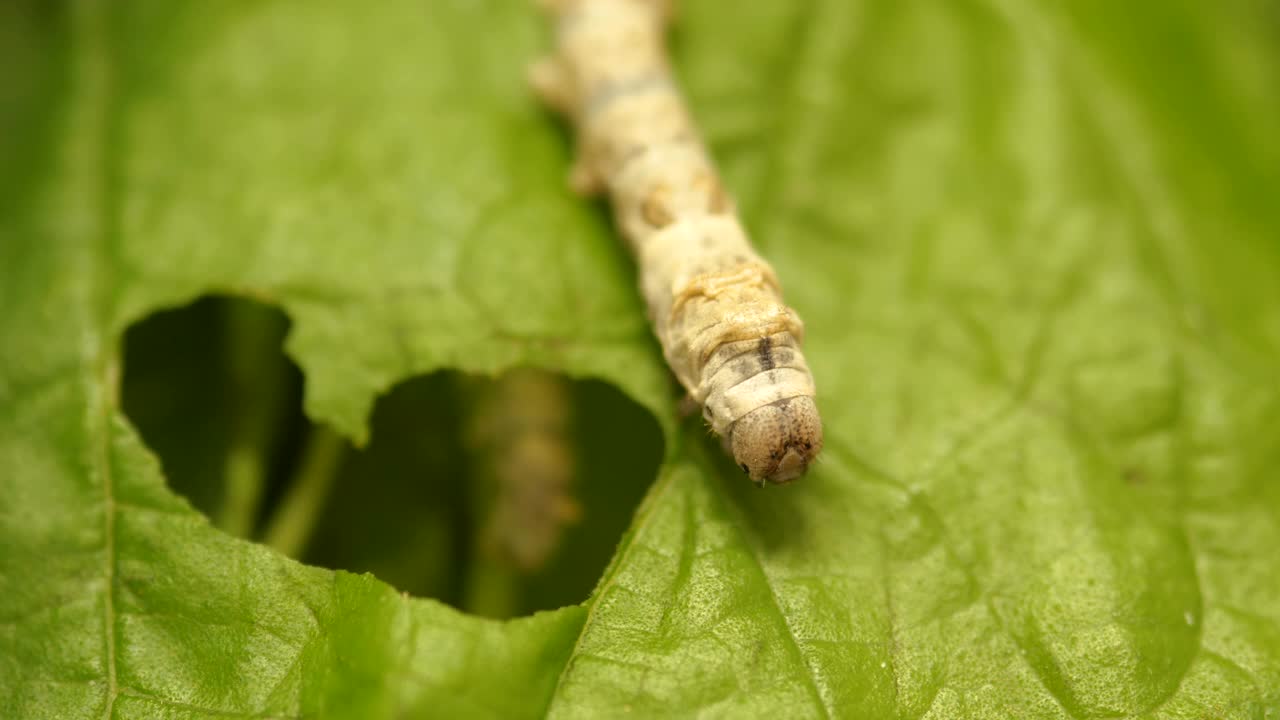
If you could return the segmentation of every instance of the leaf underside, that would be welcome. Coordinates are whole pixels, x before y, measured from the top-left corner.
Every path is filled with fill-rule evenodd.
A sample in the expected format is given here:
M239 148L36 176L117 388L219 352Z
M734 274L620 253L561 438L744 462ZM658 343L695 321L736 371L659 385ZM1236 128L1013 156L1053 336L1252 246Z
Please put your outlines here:
M1280 209L1280 16L1271 2L1062 2L684 2L674 37L675 66L749 228L803 318L828 441L821 464L800 483L764 493L751 489L695 422L679 422L673 388L644 318L630 263L601 209L571 196L563 183L572 143L525 89L523 68L550 41L531 3L491 0L193 2L168 0L52 4L33 0L0 5L0 646L0 717L128 718L674 715L907 718L1262 717L1280 703ZM656 416L667 441L666 460L596 590L585 603L508 622L484 621L363 576L312 568L219 532L174 492L120 409L121 337L131 322L215 291L274 303L294 322L285 348L305 373L307 415L363 442L374 399L401 380L446 367L484 374L527 363L614 383Z

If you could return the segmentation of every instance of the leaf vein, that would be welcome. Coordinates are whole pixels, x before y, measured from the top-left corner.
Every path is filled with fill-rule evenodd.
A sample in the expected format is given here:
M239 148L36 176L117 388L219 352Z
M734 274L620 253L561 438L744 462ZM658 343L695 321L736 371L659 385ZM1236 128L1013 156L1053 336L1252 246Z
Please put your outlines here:
M836 713L828 705L821 691L815 671L809 662L781 604L780 600L763 563L755 551L755 547L750 541L743 529L746 522L738 508L730 503L714 488L710 488L710 494L726 513L734 519L731 524L743 547L748 548L746 554L753 562L767 591L775 619L784 636L788 639L799 661L806 671L804 675L809 689L824 718L837 717Z

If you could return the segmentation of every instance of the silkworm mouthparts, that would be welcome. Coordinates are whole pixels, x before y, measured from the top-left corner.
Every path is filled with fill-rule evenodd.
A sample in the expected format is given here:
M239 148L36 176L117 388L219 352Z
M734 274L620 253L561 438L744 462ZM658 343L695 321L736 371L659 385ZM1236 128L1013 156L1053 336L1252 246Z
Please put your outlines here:
M813 397L799 396L781 400L756 408L735 422L730 431L727 444L737 464L757 484L786 484L802 476L822 449L823 441L822 426Z

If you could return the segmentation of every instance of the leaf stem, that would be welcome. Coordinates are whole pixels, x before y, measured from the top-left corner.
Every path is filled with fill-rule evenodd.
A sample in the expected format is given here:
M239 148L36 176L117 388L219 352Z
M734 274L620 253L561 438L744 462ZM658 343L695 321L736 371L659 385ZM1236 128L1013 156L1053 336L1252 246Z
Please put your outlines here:
M288 556L299 557L306 548L345 455L345 441L333 431L323 426L316 426L309 434L298 470L289 484L289 488L263 534L265 544Z
M507 619L517 614L522 581L522 577L506 564L497 562L482 555L472 561L468 569L462 606L465 611L478 616L499 619Z
M288 363L278 354L288 324L278 313L251 302L236 300L228 304L225 315L229 349L227 359L232 384L231 391L241 409L224 464L223 498L215 523L228 533L238 537L250 537L259 513L271 452L278 438L285 398L284 389L288 381Z

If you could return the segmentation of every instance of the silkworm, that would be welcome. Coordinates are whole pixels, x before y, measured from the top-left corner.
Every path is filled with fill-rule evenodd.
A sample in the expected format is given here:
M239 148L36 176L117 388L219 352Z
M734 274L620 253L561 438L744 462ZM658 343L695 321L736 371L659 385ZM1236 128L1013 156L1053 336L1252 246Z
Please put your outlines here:
M577 157L570 174L571 185L582 194L608 193L616 222L635 256L651 322L671 369L744 472L756 483L786 483L802 475L821 450L824 434L814 398L814 382L800 349L804 326L797 314L783 303L779 282L772 267L755 252L671 75L663 35L671 13L670 0L542 0L555 20L556 46L551 55L532 66L531 83L544 101L568 117L577 132Z
M503 375L481 393L469 423L468 440L476 466L475 480L480 482L481 508L480 549L491 559L527 574L541 569L557 551L568 527L579 521L581 510L572 493L574 462L570 444L570 398L566 380L545 371L523 367Z

